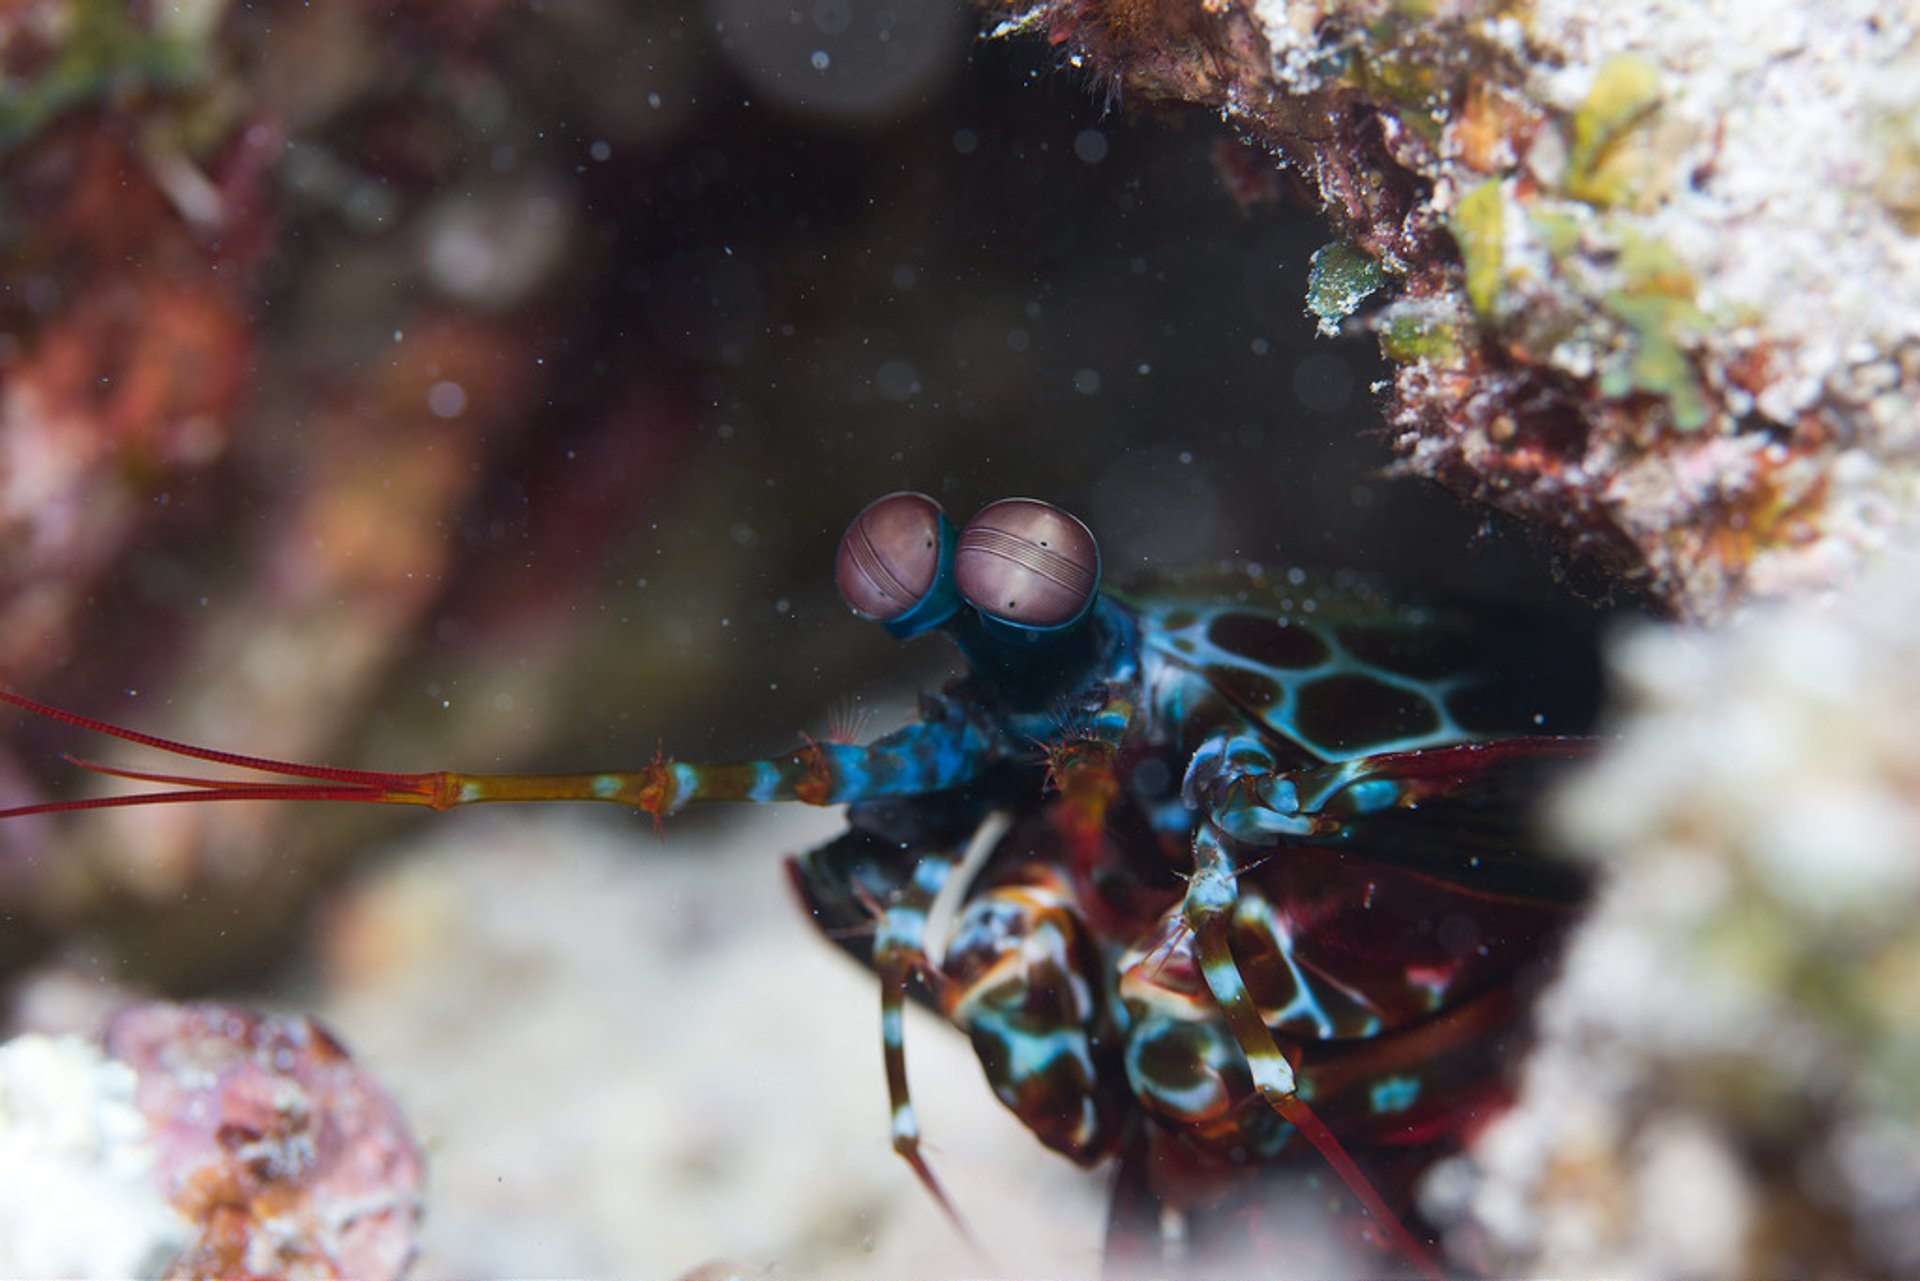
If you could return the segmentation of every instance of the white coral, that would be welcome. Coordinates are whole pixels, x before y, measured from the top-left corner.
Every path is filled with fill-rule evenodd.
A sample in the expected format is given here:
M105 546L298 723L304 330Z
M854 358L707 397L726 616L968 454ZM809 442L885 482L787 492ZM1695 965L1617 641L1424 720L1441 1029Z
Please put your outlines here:
M0 1276L159 1276L190 1240L189 1225L174 1211L150 1177L153 1161L146 1122L134 1104L135 1073L78 1038L25 1035L0 1046Z

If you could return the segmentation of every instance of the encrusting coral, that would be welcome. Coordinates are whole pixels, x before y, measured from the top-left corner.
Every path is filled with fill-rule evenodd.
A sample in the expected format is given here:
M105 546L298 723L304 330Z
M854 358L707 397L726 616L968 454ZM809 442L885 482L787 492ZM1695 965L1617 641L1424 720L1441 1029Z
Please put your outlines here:
M1052 0L1035 6L991 4L1003 31L1040 30L1124 98L1192 101L1213 108L1297 170L1334 224L1346 270L1317 267L1312 308L1326 325L1355 310L1371 286L1364 260L1398 295L1365 319L1396 366L1390 417L1403 467L1505 512L1633 583L1681 619L1725 619L1749 601L1838 584L1885 542L1898 514L1920 497L1920 421L1920 46L1912 18L1863 0L1639 0L1600 8L1557 0L1529 4L1136 0Z

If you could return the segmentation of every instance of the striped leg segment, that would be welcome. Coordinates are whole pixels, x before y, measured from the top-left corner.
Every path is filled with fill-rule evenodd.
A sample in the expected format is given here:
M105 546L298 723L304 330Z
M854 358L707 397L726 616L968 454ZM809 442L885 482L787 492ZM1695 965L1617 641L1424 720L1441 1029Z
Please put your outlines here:
M1355 1195L1393 1247L1434 1281L1443 1278L1427 1247L1413 1236L1337 1139L1298 1095L1294 1069L1275 1041L1246 986L1229 946L1230 926L1237 897L1236 868L1227 848L1212 826L1203 826L1195 840L1196 868L1182 908L1206 982L1248 1064L1254 1086L1261 1098L1306 1139Z
M1389 1087L1418 1089L1423 1071L1445 1078L1440 1061L1510 1014L1510 965L1538 953L1540 932L1555 929L1555 907L1579 903L1586 890L1578 873L1541 857L1530 826L1530 804L1557 770L1591 752L1592 739L1540 736L1392 751L1282 770L1263 738L1220 735L1196 750L1182 788L1186 802L1203 817L1193 843L1194 871L1180 910L1199 970L1262 1099L1314 1147L1363 1204L1390 1245L1429 1276L1440 1275L1427 1248L1415 1239L1299 1092L1295 1065L1282 1051L1272 1029L1285 1025L1310 1038L1377 1038L1384 1019L1393 1030L1398 1066L1378 1078L1374 1109L1384 1115L1412 1105L1413 1093L1396 1105ZM1411 939L1402 948L1406 964L1369 971L1341 948L1343 912L1374 913L1372 928L1415 928L1420 921L1470 913L1480 945L1471 948ZM1300 949L1329 943L1341 961L1337 979L1300 961ZM1342 881L1339 859L1358 850L1373 873L1357 881ZM1312 1079L1324 1101L1339 1090L1324 1064ZM1350 1051L1340 1057L1349 1086L1367 1055ZM1296 913L1283 920L1268 897L1277 884Z
M909 1092L904 1043L904 1009L908 984L915 972L929 969L924 947L928 911L957 866L957 853L943 850L920 850L910 880L894 893L892 903L873 903L878 915L871 963L880 980L883 1050L889 1097L893 1149L906 1161L962 1236L972 1240L964 1220L921 1153L921 1133Z

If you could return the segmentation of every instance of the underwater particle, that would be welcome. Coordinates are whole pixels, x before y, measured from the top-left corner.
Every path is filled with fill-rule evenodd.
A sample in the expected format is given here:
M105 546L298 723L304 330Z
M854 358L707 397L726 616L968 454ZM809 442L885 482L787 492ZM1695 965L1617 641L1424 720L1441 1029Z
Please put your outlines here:
M429 411L437 418L447 419L459 417L467 407L467 393L460 383L450 380L438 380L428 388L427 399Z
M566 189L553 180L521 179L514 186L444 195L420 213L418 234L425 274L435 288L459 302L492 311L504 311L524 304L552 279L564 263L578 219ZM597 161L612 155L605 142L595 142L592 153Z
M958 0L827 0L807 8L770 7L753 0L703 0L709 19L727 34L718 51L753 88L755 97L810 114L857 120L887 120L937 96L939 89L957 73L964 59L967 34L964 9Z
M882 398L892 403L905 403L921 391L922 385L917 368L907 360L895 358L883 362L876 371L874 377L874 386Z
M1110 147L1107 137L1102 131L1090 128L1081 130L1073 139L1073 150L1076 157L1086 165L1097 165L1107 157Z
M1355 380L1349 365L1339 357L1323 351L1315 351L1301 358L1296 364L1290 381L1295 398L1309 411L1320 414L1339 413L1350 404Z

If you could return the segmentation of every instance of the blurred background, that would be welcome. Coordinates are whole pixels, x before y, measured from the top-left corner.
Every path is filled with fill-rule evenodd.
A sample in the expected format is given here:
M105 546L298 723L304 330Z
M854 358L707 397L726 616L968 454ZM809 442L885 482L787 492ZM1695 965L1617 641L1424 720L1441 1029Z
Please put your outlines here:
M0 18L0 683L86 714L237 751L397 769L572 770L774 751L848 720L884 730L956 667L939 639L901 646L849 616L830 583L838 532L868 499L901 487L934 493L956 518L1013 493L1058 501L1093 526L1111 578L1221 558L1366 569L1444 592L1542 607L1562 600L1544 559L1433 491L1387 477L1370 337L1318 338L1304 304L1308 258L1329 232L1288 200L1288 179L1210 118L1142 116L1036 40L982 40L970 10L944 0L263 4L24 0ZM15 821L0 831L9 1027L86 1026L127 992L218 993L321 1011L402 1098L436 1161L427 1272L686 1271L714 1259L801 1272L1093 1271L1102 1193L1001 1118L957 1036L923 1025L912 1048L923 1101L980 1109L927 1129L986 1146L949 1153L963 1209L997 1197L1015 1219L979 1231L992 1263L966 1251L887 1152L872 983L818 942L787 898L778 858L834 831L834 816L687 816L661 839L630 815L545 812L435 820L343 808L246 805ZM69 730L7 716L0 788L11 803L81 793L61 751L129 759ZM820 1171L854 1149L873 1166L828 1208L812 1201ZM1034 1257L991 1248L1044 1235L1062 1235Z

